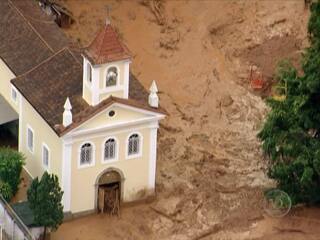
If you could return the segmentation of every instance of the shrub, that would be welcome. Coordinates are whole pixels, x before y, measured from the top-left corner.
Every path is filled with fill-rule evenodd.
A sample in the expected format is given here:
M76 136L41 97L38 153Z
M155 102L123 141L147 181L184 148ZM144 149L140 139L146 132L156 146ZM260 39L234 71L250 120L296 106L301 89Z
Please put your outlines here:
M8 183L2 182L0 182L0 193L6 201L10 201L10 200L13 196L11 187Z
M15 195L18 189L19 184L21 180L20 177L21 172L24 164L24 158L22 154L12 149L8 148L0 148L0 179L3 183L7 183L10 187L12 192L12 195Z

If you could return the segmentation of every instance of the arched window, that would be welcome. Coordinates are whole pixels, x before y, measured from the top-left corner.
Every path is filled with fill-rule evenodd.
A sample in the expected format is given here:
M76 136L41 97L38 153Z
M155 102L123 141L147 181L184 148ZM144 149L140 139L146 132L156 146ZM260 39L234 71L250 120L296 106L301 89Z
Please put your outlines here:
M138 134L133 134L129 137L128 144L128 156L133 155L139 154L140 150L140 138Z
M80 161L80 165L88 165L92 163L93 148L92 144L88 143L86 143L81 146Z
M87 67L87 80L90 84L92 81L92 69L90 64L88 62Z
M106 79L106 87L114 86L117 85L118 73L118 71L116 67L110 67L107 72Z
M115 159L116 157L116 140L113 138L108 139L105 143L104 150L104 160L106 160Z

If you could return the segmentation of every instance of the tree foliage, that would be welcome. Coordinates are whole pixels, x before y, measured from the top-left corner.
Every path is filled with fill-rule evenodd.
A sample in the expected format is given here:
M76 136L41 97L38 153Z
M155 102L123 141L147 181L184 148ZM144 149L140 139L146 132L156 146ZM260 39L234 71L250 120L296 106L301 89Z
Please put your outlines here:
M6 189L6 191L10 191L12 196L17 192L20 181L21 181L20 176L24 162L24 158L22 154L12 149L8 148L0 148L0 179L2 183L2 186L0 187L0 191L2 194L2 190ZM7 184L4 187L3 184Z
M27 193L28 199L29 204L34 214L35 222L39 225L45 227L45 234L47 227L55 231L63 221L63 207L61 202L63 193L59 185L58 177L52 173L51 175L45 172L40 180L37 178L34 179Z
M279 187L290 195L294 203L304 202L313 203L320 201L320 1L311 5L311 15L309 21L308 28L310 43L310 47L306 49L303 55L302 68L303 74L299 75L297 70L288 62L282 62L278 67L276 75L279 84L287 83L287 95L285 101L278 101L268 98L267 103L271 109L264 125L258 136L263 142L262 146L265 153L270 156L269 176L277 181Z
M10 201L13 196L12 189L8 183L4 182L0 182L0 193L6 201Z

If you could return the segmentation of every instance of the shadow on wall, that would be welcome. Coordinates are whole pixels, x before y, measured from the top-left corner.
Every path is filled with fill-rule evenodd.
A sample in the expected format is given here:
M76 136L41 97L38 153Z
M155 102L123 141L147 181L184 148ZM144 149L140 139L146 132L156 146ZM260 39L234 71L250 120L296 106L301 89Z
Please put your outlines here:
M18 120L17 120L1 125L0 126L0 147L8 147L16 149L18 148Z

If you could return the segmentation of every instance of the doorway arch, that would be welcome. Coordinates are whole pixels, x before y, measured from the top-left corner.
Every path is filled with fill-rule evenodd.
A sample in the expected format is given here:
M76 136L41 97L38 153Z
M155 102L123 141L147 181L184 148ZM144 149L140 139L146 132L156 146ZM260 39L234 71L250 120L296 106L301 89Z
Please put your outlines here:
M120 204L123 200L124 190L124 180L125 180L123 172L119 169L111 167L106 169L99 174L96 179L95 188L95 209L98 213L99 203L99 188L110 185L119 184L119 188L120 196L119 195Z

